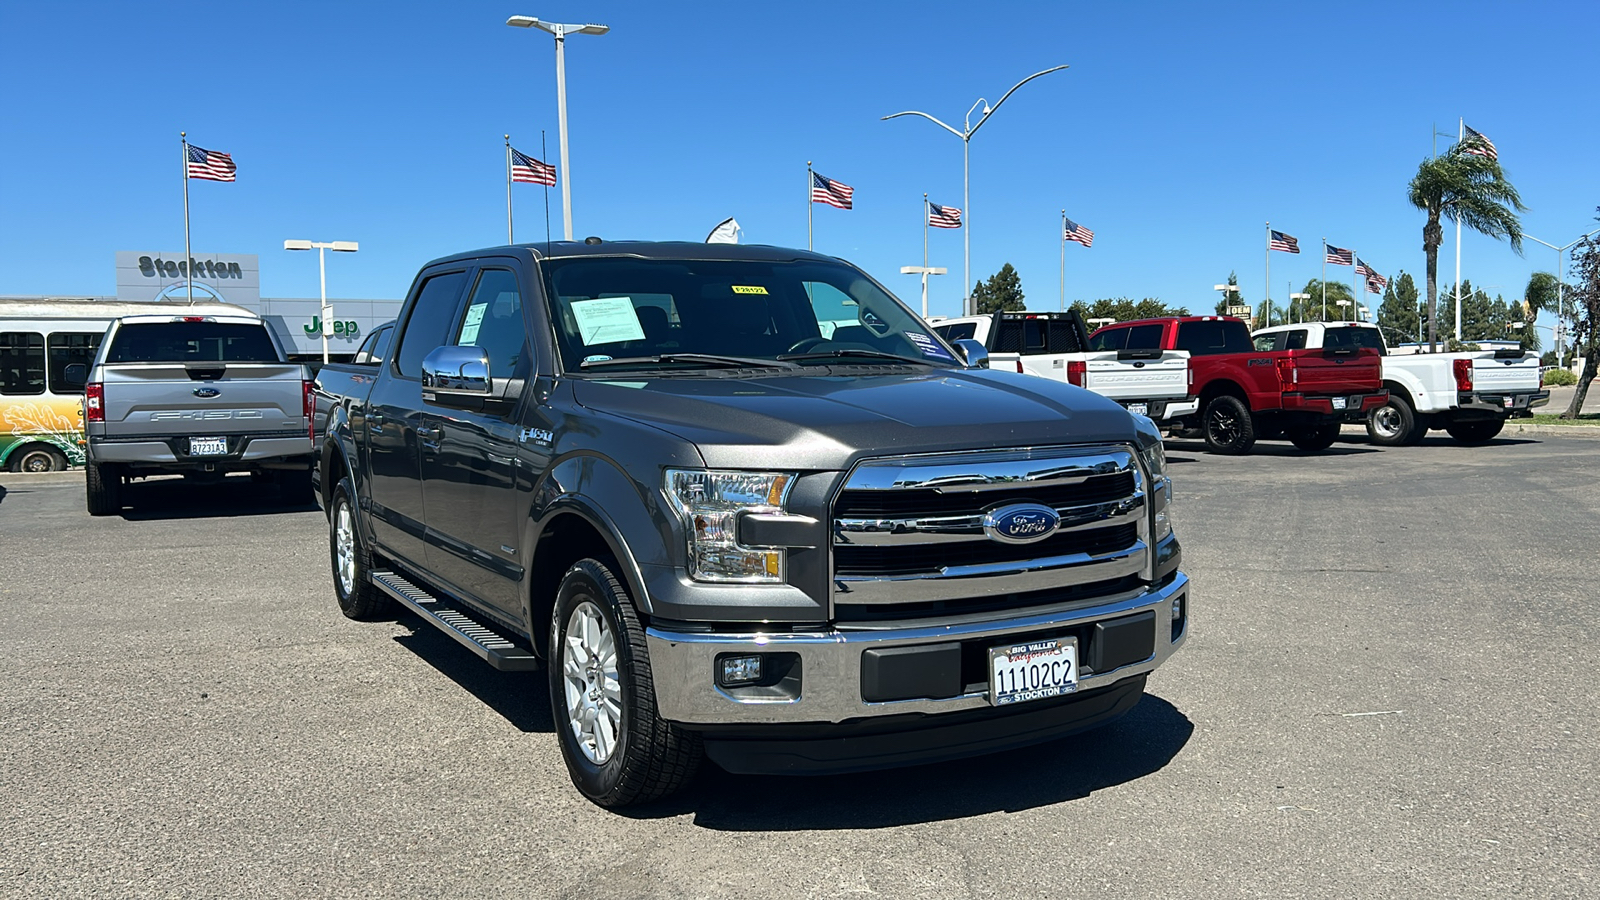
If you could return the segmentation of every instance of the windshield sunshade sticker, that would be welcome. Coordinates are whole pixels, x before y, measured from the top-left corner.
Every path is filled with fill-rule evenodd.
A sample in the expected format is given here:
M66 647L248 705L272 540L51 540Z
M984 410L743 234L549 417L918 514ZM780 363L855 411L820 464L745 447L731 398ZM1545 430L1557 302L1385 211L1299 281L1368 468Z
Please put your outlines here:
M902 333L917 346L924 356L953 361L953 357L930 336L920 332L906 331Z
M630 297L612 297L575 302L571 304L571 310L577 322L582 342L587 345L643 340L645 335Z
M770 294L765 287L761 286L731 285L732 292L736 294L767 295Z

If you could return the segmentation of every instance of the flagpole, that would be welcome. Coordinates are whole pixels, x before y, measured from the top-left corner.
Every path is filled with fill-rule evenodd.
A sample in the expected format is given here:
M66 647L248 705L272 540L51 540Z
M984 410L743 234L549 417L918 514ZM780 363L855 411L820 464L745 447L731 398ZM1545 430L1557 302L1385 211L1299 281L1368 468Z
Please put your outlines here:
M548 256L550 240L549 189L550 185L546 184L543 188L547 231L546 251ZM541 128L541 161L548 165L548 155L546 143L546 131ZM562 180L566 177L565 173L557 172L557 178Z
M1062 208L1060 228L1058 235L1060 246L1061 266L1060 273L1060 310L1064 311L1065 253L1064 252L1065 238L1065 212Z
M509 142L509 134L505 134L505 141L507 209L508 239L508 244L514 244L514 238L512 204L511 148Z
M1456 217L1454 304L1455 308L1455 338L1458 343L1462 340L1462 328L1461 271L1461 227L1460 216ZM1459 117L1458 122L1458 146L1464 138L1464 117Z
M190 240L190 214L189 210L188 171L189 156L186 138L186 132L180 132L180 138L182 146L184 211L185 249L185 268L188 296L188 304L193 306L193 273L189 269L192 256Z
M923 193L924 205L923 226L924 236L924 253L923 270L921 274L921 286L922 316L925 321L928 316L928 243L930 210L929 206L928 195Z
M1325 237L1322 240L1324 253L1323 256L1321 285L1322 295L1322 309L1321 320L1326 322L1326 267L1327 263L1326 258L1328 254L1327 248L1328 246Z
M1270 309L1270 267L1271 237L1270 220L1266 224L1266 251L1265 255L1266 265L1266 285L1265 289L1266 297L1264 301L1264 309Z
M1352 316L1355 316L1355 305L1360 294L1359 274L1355 269L1355 263L1359 261L1359 257L1352 251L1353 255L1352 270Z
M807 218L808 228L808 251L813 250L813 211L812 190L814 182L814 178L812 170L812 161L807 161L807 206L808 214Z

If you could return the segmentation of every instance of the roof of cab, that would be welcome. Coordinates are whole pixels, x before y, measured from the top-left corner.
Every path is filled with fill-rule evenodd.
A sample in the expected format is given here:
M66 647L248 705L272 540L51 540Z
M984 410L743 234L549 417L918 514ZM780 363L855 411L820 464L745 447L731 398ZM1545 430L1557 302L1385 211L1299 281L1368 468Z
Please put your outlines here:
M536 260L582 257L613 257L622 256L645 259L795 261L803 260L837 262L837 258L810 251L766 245L710 244L691 242L611 241L592 243L576 241L545 242L544 241L484 248L452 254L430 261L427 266L485 257L527 254Z

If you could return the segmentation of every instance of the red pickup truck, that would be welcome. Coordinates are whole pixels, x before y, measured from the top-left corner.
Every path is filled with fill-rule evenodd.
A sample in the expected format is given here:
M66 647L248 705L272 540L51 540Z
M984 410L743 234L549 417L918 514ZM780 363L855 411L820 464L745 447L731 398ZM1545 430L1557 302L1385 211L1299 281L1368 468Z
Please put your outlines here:
M1181 436L1203 436L1211 451L1228 454L1247 454L1256 440L1282 435L1303 451L1326 450L1338 436L1341 420L1356 420L1387 402L1387 391L1382 387L1380 354L1368 348L1258 350L1243 319L1219 316L1187 316L1120 322L1102 327L1090 337L1091 350L1188 350L1188 399L1198 401L1198 413L1168 423Z

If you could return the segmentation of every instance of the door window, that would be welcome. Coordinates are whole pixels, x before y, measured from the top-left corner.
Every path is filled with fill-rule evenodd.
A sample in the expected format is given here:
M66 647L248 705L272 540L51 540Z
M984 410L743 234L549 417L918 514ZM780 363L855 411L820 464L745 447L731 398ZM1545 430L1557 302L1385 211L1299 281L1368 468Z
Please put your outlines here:
M407 377L420 378L422 361L433 350L446 343L456 308L456 302L466 277L466 272L451 272L430 277L422 285L406 323L396 363L400 374Z
M1284 332L1273 332L1254 336L1253 341L1254 347L1257 352L1269 352L1283 349Z
M86 366L90 364L103 337L103 332L86 333L51 333L48 338L48 355L49 385L52 393L65 394L82 393L82 385L67 385L64 380L65 369L70 365L79 364Z
M25 332L0 332L0 395L32 395L44 393L46 385L46 358L44 338L42 334Z
M1097 351L1121 350L1125 348L1131 328L1113 328L1101 330L1090 337L1090 349Z
M516 276L512 271L501 269L486 269L481 272L453 341L457 346L477 346L484 350L489 359L490 377L495 378L513 377L523 371L523 365L528 359L528 342Z
M1160 323L1132 326L1126 329L1127 333L1126 349L1137 350L1155 350L1162 349L1163 331L1164 325Z
M1179 327L1176 349L1185 350L1196 356L1230 353L1252 352L1254 346L1244 322L1236 319L1213 319L1182 322Z

